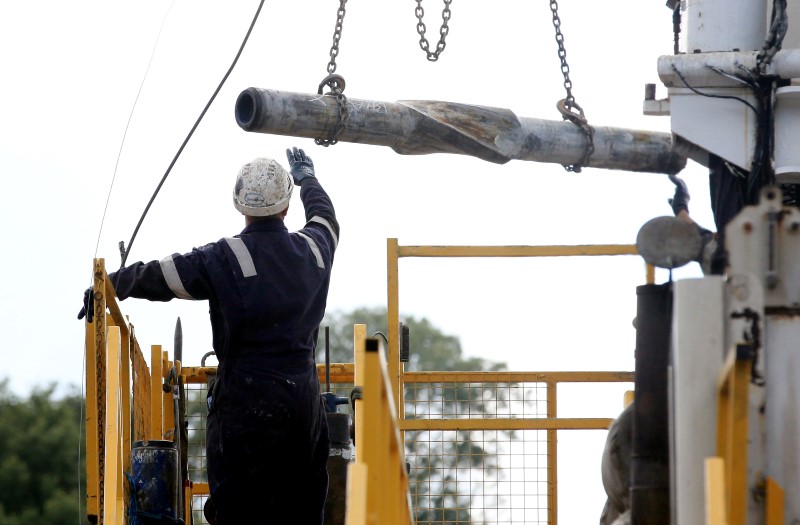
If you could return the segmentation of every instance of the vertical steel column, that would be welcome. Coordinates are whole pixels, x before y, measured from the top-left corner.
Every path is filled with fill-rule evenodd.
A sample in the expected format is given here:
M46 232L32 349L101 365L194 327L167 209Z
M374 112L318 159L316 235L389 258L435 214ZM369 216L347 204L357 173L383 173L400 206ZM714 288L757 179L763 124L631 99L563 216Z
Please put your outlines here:
M661 285L644 285L637 287L636 350L635 363L635 400L634 404L631 473L631 517L633 525L667 525L671 522L670 517L667 381L667 369L669 358L672 289L671 284Z

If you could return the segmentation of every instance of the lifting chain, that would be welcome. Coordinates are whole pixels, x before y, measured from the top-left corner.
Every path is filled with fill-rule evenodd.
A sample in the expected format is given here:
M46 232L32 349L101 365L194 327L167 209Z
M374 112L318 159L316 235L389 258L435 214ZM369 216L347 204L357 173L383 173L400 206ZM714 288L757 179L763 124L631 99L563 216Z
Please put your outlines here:
M564 37L561 31L561 21L558 12L558 5L557 0L550 0L550 4L556 41L558 45L558 55L561 65L561 71L564 78L564 86L566 93L566 98L560 101L556 105L564 120L568 120L581 128L587 139L587 146L582 157L576 164L563 166L570 172L580 173L583 166L587 163L594 151L593 128L589 125L582 108L577 103L572 93L572 84L569 74L569 67L566 57L566 50L564 44Z
M347 104L347 99L343 93L345 86L344 78L340 75L335 75L336 67L336 59L339 53L339 44L341 39L344 19L346 13L345 6L347 0L340 0L340 4L337 13L337 18L333 38L332 46L329 53L330 60L327 66L327 71L328 75L323 79L319 85L317 93L322 95L323 87L328 86L330 90L325 95L330 95L335 96L338 108L336 127L330 135L326 138L315 138L315 144L327 147L337 143L339 135L346 129L349 118L349 114Z
M424 14L424 10L422 6L422 0L416 0L417 6L415 9L415 14L418 20L417 27L417 31L420 36L419 44L421 48L426 54L429 61L433 62L437 61L440 55L444 50L446 46L445 40L449 32L449 28L448 24L451 16L450 5L453 0L444 0L444 8L442 14L443 23L440 28L440 38L436 46L436 50L431 53L429 43L425 36L426 31L426 27L423 21Z

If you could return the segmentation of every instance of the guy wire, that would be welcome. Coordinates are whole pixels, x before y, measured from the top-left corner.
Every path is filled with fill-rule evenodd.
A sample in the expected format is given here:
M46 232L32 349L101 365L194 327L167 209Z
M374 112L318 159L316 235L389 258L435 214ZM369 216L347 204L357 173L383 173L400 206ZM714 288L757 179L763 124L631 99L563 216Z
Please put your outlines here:
M175 0L173 0L165 14L158 33L144 74L132 107L124 132L120 145L104 209L98 234L94 257L96 258L102 233L104 223L119 164L127 133L141 93L150 69L166 20L174 5Z

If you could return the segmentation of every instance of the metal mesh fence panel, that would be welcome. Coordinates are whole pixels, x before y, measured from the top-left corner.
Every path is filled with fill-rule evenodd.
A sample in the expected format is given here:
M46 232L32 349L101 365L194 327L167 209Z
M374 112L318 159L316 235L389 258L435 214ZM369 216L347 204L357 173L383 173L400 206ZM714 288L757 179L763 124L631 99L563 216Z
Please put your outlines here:
M471 382L467 383L406 383L405 388L405 419L430 419L427 430L405 431L406 458L409 464L409 486L417 524L546 524L548 511L547 500L548 467L547 448L547 430L513 430L505 423L515 418L544 418L547 414L547 389L545 383L509 383ZM489 419L497 423L492 430L461 430L437 429L437 421L446 419Z

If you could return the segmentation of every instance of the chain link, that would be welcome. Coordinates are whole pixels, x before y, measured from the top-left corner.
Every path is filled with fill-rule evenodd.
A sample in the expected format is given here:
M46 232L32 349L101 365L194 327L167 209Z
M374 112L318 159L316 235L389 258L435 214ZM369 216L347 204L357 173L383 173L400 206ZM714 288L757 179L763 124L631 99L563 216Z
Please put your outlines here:
M344 19L346 12L345 5L348 0L340 0L340 4L337 13L337 17L332 46L329 53L330 57L330 60L327 66L327 71L329 75L334 73L336 70L336 59L339 53L339 44L341 39Z
M425 36L426 32L426 27L423 21L424 14L424 10L422 6L422 0L416 0L417 6L415 9L415 15L418 20L417 27L417 31L420 36L419 46L425 52L428 60L432 62L437 61L440 55L444 50L446 46L445 40L449 32L449 22L451 15L450 6L453 0L444 0L444 8L442 14L443 22L439 30L440 36L435 52L430 51L430 45Z
M576 164L563 166L567 171L580 173L582 168L589 160L594 151L593 128L589 125L582 108L578 105L572 92L573 85L569 75L570 69L567 60L563 34L561 30L561 21L558 11L558 0L550 0L550 6L555 34L555 38L558 45L558 53L561 71L564 79L563 83L567 97L557 103L557 108L561 113L564 120L568 120L580 127L587 139L587 145L581 158Z
M566 57L566 50L564 44L564 37L561 31L561 21L558 12L558 5L557 0L550 0L550 7L552 14L553 25L555 29L555 38L558 45L558 55L561 66L561 70L564 80L563 84L567 95L565 101L568 108L574 107L575 103L575 99L572 93L572 83L569 75L570 69Z
M331 59L327 65L328 74L321 82L318 89L318 94L322 94L323 86L327 86L331 89L325 96L335 96L338 109L336 126L331 134L325 138L320 137L315 139L316 144L326 147L338 143L338 137L346 128L349 121L349 114L346 97L343 93L345 86L344 78L339 75L334 74L337 66L336 59L339 53L339 44L341 39L343 27L343 23L346 12L345 5L348 0L340 0L340 4L337 13L337 18L333 38L332 46L329 53Z

